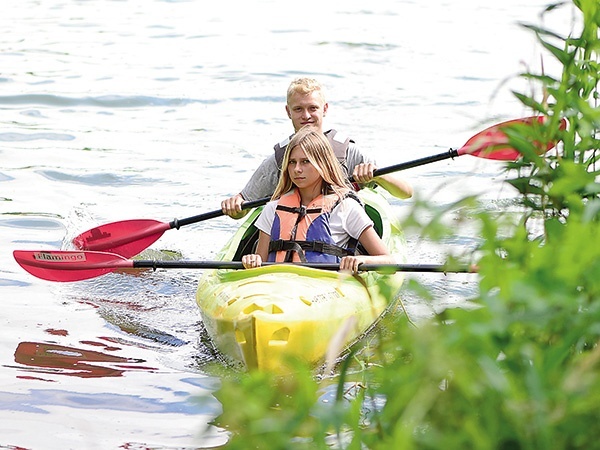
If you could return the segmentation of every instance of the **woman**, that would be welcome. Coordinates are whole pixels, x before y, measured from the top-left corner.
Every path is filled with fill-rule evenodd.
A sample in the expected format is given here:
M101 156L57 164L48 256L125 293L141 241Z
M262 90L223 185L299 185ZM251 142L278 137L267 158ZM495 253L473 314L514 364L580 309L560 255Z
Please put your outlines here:
M255 224L260 231L256 254L243 255L242 262L245 268L259 267L265 260L286 262L295 261L322 262L340 261L340 269L357 273L359 264L390 263L395 262L373 227L373 223L348 185L327 139L321 132L313 127L305 126L295 134L288 145L284 156L281 176L271 200L265 207ZM365 249L367 255L354 255L357 241Z

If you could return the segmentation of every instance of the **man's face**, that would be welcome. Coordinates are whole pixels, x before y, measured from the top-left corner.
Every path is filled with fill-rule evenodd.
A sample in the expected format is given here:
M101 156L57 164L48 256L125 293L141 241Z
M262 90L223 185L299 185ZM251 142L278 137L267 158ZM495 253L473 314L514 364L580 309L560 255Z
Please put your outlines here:
M294 93L290 98L286 107L286 111L292 122L295 132L306 125L310 125L322 132L323 120L327 112L328 104L324 101L319 92L314 91L308 94Z

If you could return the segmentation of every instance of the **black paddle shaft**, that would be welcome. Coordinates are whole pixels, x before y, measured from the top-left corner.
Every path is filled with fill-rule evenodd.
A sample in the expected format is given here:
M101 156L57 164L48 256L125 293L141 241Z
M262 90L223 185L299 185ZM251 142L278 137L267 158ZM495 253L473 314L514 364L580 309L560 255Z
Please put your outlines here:
M398 164L380 169L374 170L374 176L379 176L408 169L450 158L458 157L459 153L454 149L450 149L449 151L415 160ZM224 215L221 209L182 219L175 219L169 223L170 228L178 229L183 226L219 217ZM242 209L249 209L264 205L270 200L270 196L259 199L242 203ZM351 177L349 181L353 181Z
M401 163L380 169L378 169L374 172L374 176L378 176L387 174L412 168L447 159L454 158L460 156L456 149L451 149L446 152L438 154L407 162Z
M178 229L183 226L219 217L225 214L220 210L215 210L213 211L182 219L175 219L169 223L170 229L174 228ZM260 199L252 201L242 203L242 209L249 209L264 205L270 200L270 197L265 197Z
M164 261L142 260L132 260L133 268L168 269L231 269L235 270L244 268L243 264L238 261ZM469 267L449 268L443 265L427 264L360 264L359 271L407 272L469 273L474 271ZM339 270L339 264L335 263L294 263L294 265L307 267L324 270ZM270 262L264 262L263 266L277 265L282 263Z

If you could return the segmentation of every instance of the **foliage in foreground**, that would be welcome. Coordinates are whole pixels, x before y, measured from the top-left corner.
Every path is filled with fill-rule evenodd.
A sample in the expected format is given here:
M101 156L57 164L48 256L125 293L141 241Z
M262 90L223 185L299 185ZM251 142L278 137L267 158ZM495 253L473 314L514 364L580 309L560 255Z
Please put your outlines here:
M451 309L417 325L399 324L392 336L381 336L369 360L365 355L347 360L360 360L364 369L354 373L343 367L337 380L316 381L309 371L300 369L293 377L277 378L261 372L225 379L217 395L224 409L215 422L233 432L228 448L376 448L581 449L600 448L600 433L597 427L600 412L600 252L599 200L600 185L596 182L597 130L600 126L600 110L597 105L600 8L597 0L572 0L583 22L580 37L565 37L538 27L530 27L538 36L541 44L565 67L560 79L528 73L523 76L542 84L548 99L516 94L528 107L551 118L549 125L532 131L513 129L510 141L527 156L510 170L517 175L509 182L519 190L523 206L522 221L507 233L499 233L499 219L487 213L477 214L482 236L478 308L471 310ZM560 153L539 157L533 150L533 141L561 138ZM531 220L543 222L543 234L533 239L528 231ZM568 129L559 133L556 124L562 116L568 119Z

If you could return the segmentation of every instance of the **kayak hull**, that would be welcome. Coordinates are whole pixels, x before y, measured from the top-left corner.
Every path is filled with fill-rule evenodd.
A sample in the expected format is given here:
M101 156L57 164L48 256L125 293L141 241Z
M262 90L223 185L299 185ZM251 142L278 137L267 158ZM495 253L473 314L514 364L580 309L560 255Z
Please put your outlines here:
M285 371L296 359L316 366L326 358L334 358L373 325L385 310L396 304L403 279L402 273L384 274L368 272L357 275L282 263L246 270L213 270L205 272L200 280L197 292L197 301L205 327L216 348L234 364L239 363L247 369L259 369L271 371ZM359 194L371 216L375 215L376 228L391 251L401 260L404 242L400 227L384 197L370 189L363 189ZM234 260L251 251L246 241L254 231L253 223L260 213L258 209L253 211L217 257L223 260ZM240 250L245 245L249 248Z

